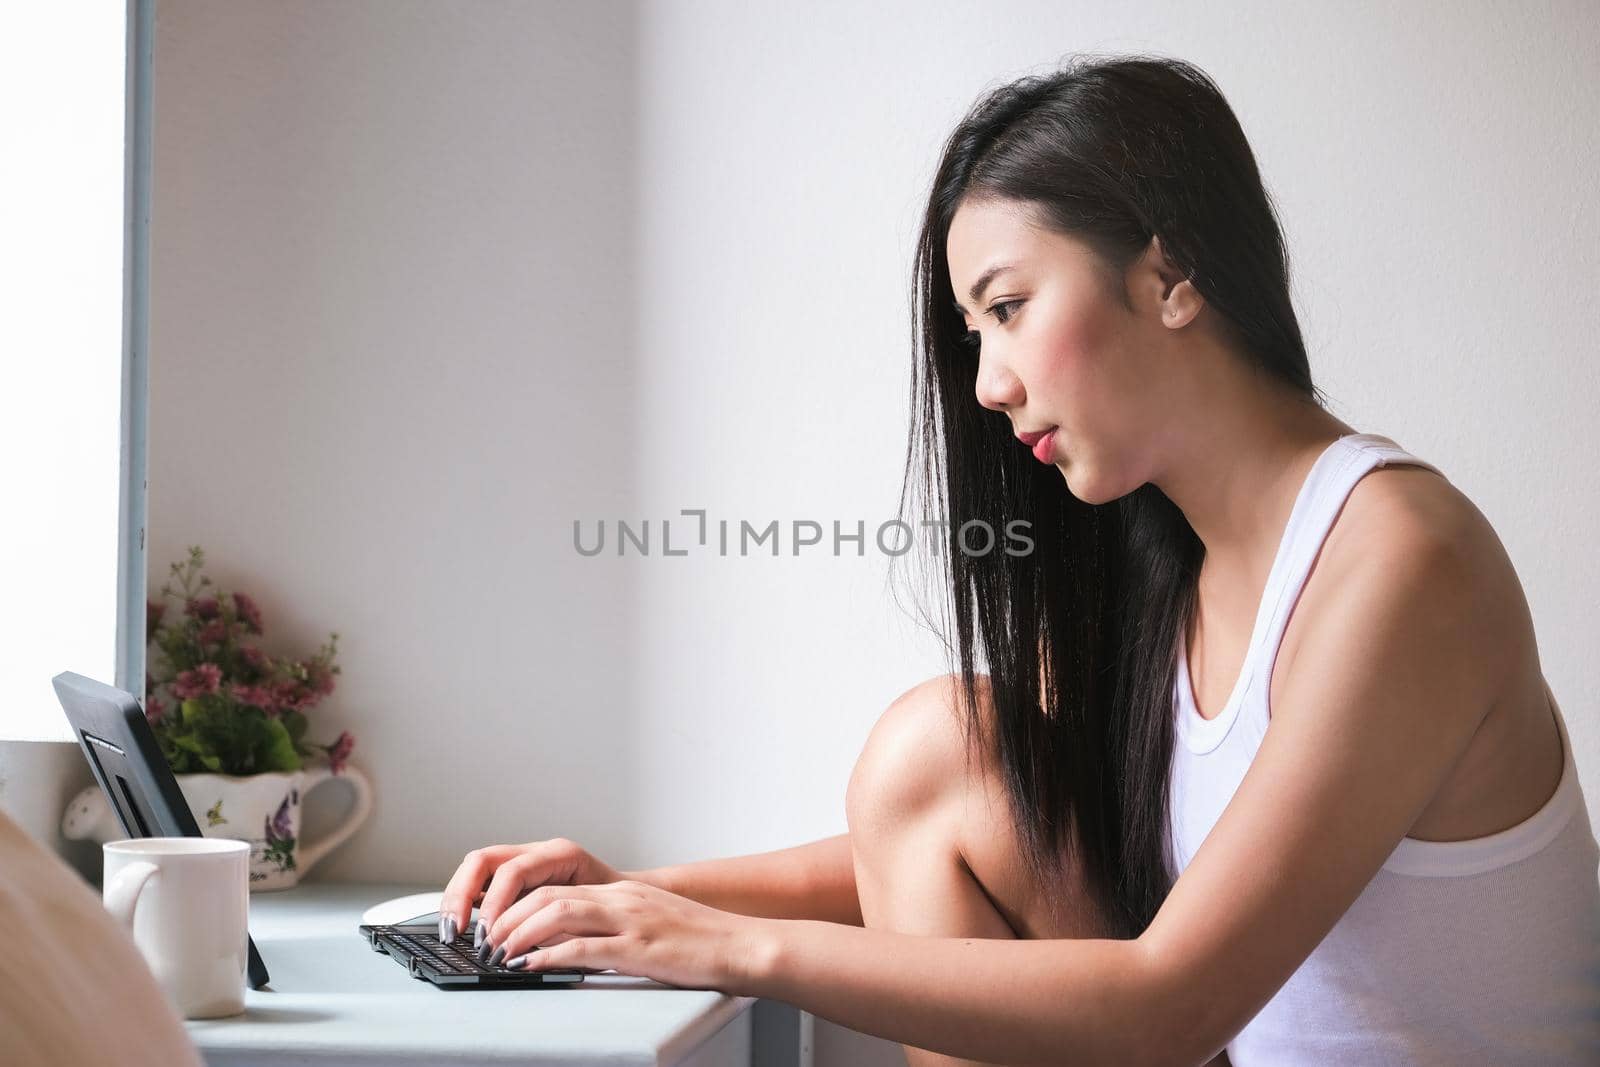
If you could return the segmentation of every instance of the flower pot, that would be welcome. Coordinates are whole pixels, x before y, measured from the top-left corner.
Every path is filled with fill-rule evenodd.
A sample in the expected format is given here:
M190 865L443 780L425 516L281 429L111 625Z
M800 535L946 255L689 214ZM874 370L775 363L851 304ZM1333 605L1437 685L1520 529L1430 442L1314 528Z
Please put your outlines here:
M327 854L350 837L370 815L372 804L370 782L358 768L347 764L338 776L322 765L288 773L278 771L239 777L209 773L179 774L175 777L204 836L245 840L251 844L249 883L251 891L290 888ZM302 802L308 793L328 782L346 782L354 792L354 804L337 826L314 842L301 842Z

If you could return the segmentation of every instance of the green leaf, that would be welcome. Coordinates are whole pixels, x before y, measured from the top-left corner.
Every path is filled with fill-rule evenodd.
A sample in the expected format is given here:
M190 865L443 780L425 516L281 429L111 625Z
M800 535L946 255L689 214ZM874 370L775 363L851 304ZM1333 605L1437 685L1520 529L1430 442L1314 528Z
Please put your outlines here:
M301 760L289 731L280 720L268 720L266 724L267 744L258 751L258 764L261 771L294 771L300 768Z

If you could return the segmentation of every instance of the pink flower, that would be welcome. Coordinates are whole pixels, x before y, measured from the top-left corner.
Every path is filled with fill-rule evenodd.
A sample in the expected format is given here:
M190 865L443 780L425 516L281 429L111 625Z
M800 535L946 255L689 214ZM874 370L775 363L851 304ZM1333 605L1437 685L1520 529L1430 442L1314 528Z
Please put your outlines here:
M215 664L207 662L199 664L196 668L179 673L172 686L174 695L181 700L211 694L218 690L221 680L221 668Z
M251 666L259 670L265 669L268 665L268 657L256 646L241 646L238 651L242 659Z
M331 694L335 689L334 674L325 664L315 664L310 671L310 685L313 693L319 698Z
M234 592L232 597L237 616L244 624L247 632L259 635L263 632L260 609L253 599L244 593Z
M154 601L147 601L147 637L153 633L159 625L166 609L166 604Z
M283 678L273 681L270 685L273 703L279 710L300 709L312 702L312 696L293 678Z
M222 644L228 636L229 630L227 623L221 617L210 620L198 632L198 640L203 644Z
M342 772L353 748L355 741L349 731L343 731L332 746L327 746L327 750L332 772L337 775Z
M264 686L253 686L235 683L230 686L230 690L234 698L241 703L258 707L270 713L275 711L271 690Z
M196 600L187 600L185 607L186 614L197 618L203 621L215 618L219 612L218 600L214 597L207 597Z
M161 700L152 697L147 699L145 712L147 719L152 725L157 724L162 720L166 711L166 706Z

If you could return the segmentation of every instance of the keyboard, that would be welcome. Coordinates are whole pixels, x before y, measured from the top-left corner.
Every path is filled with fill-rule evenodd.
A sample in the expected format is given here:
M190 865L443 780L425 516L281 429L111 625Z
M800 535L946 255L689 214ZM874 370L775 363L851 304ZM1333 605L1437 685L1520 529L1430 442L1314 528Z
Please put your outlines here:
M432 927L361 924L359 930L375 951L388 955L407 968L412 977L446 988L544 988L570 986L583 982L584 971L531 971L507 969L503 964L491 965L478 959L469 936L448 944L440 942Z

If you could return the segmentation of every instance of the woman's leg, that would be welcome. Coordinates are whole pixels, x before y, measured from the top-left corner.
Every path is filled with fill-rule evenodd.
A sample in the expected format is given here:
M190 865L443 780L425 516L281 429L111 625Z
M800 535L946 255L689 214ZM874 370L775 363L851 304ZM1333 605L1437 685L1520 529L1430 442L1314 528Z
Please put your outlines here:
M991 753L969 767L956 705L957 679L943 675L914 687L891 704L874 728L852 773L845 800L859 896L864 925L921 935L992 938L1060 938L1109 936L1106 925L1079 883L1038 887L1026 874L1007 799ZM965 1067L974 1063L906 1045L909 1067Z
M1112 936L1080 881L1050 886L1037 885L1027 874L993 751L985 751L980 765L968 765L956 704L957 679L941 675L914 687L890 705L874 728L851 775L846 801L858 896L865 925L920 935L998 938L1075 938ZM979 1063L934 1053L903 1045L910 1067L967 1067ZM987 678L980 678L978 696L988 738ZM1220 1052L1205 1067L1229 1067L1226 1052ZM1063 1062L1071 1062L1070 1050L1064 1050Z

